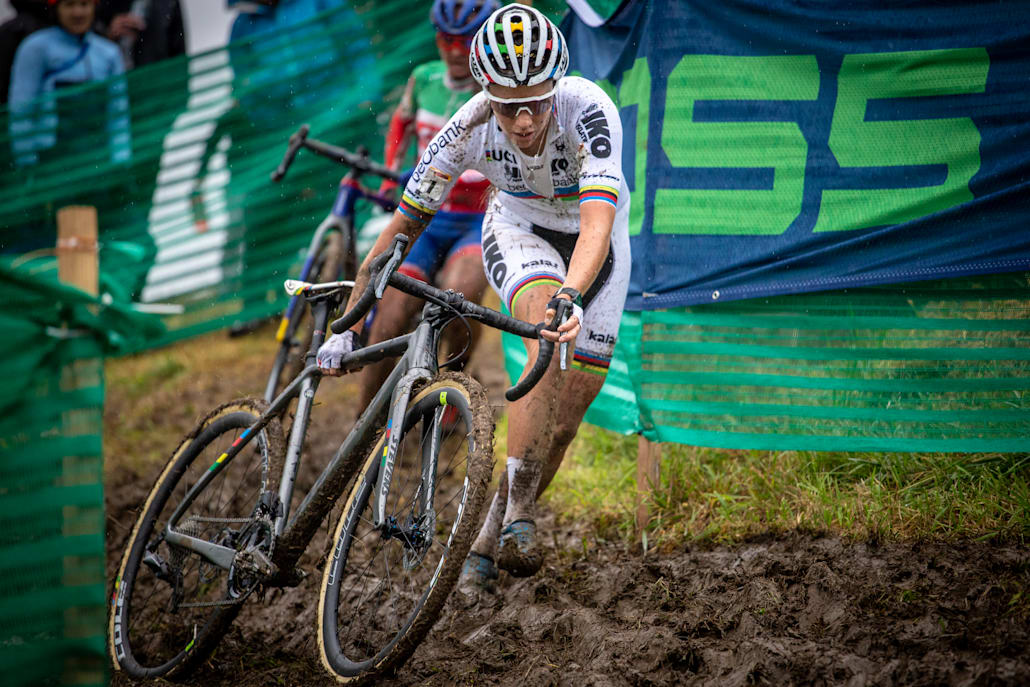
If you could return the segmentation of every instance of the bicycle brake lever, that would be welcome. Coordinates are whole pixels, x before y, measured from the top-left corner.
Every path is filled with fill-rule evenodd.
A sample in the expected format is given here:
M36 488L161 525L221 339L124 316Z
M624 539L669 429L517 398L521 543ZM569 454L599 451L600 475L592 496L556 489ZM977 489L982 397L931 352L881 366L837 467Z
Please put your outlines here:
M393 238L392 249L392 254L389 260L379 274L376 283L374 292L376 299L381 299L385 293L389 280L392 275L400 265L403 259L405 249L410 239L405 234L399 234Z
M561 342L559 345L559 355L560 357L559 362L560 370L565 371L568 369L567 360L568 342ZM567 309L562 319L561 325L568 321L570 315Z

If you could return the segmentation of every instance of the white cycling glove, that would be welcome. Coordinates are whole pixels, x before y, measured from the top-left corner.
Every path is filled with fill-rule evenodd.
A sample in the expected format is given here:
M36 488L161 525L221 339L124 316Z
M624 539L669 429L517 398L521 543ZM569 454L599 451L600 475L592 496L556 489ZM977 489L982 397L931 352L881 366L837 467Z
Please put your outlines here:
M573 302L572 312L568 319L571 319L572 317L576 317L580 326L583 327L583 308L579 305Z
M342 357L361 347L359 346L356 333L350 329L341 334L332 334L317 351L316 360L318 367L324 370L341 368Z

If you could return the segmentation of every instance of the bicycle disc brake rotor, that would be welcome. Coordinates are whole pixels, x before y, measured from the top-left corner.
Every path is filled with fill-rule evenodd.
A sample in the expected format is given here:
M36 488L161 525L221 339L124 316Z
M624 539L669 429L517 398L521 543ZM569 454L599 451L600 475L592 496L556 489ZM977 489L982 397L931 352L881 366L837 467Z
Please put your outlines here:
M405 529L406 533L402 540L404 544L402 562L405 570L410 571L420 566L432 544L433 526L432 521L436 519L424 514L416 519L410 518Z

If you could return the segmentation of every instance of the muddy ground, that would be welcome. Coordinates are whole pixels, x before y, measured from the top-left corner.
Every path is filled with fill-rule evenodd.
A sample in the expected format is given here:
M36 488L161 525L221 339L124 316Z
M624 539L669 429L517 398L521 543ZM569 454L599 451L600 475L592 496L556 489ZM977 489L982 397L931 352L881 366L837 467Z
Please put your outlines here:
M516 580L503 574L497 595L472 606L456 593L428 639L385 685L788 685L1030 685L1030 626L1024 594L1030 594L1030 550L1010 543L852 542L810 534L756 539L728 547L694 549L689 542L675 550L643 553L624 544L596 541L589 532L561 525L549 514L543 519L548 547L545 568L532 579ZM297 589L271 592L245 609L221 648L189 683L198 686L330 685L315 656L315 622L320 570L328 540L323 528L301 563L311 574ZM109 461L107 482L109 578L115 571L134 513L156 473ZM166 422L193 423L211 394L223 401L248 388L245 372L227 368L188 399L179 390L147 394ZM313 418L308 451L314 457L330 454L340 440L339 425L324 411ZM108 397L107 431L121 431L127 405L138 401ZM500 369L478 368L496 404L503 392ZM298 485L308 485L320 467L317 459L308 465ZM342 398L353 391L344 381L332 393ZM130 684L116 673L113 685Z

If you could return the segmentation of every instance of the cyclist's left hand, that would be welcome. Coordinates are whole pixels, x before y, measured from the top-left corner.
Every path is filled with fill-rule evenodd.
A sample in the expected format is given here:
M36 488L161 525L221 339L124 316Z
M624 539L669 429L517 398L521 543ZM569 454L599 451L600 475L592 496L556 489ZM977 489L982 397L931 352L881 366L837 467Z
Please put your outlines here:
M352 330L348 330L341 334L334 334L327 339L316 353L316 363L323 373L330 376L340 376L344 373L341 368L342 357L361 347L359 346L357 334Z
M573 302L572 309L572 313L563 324L559 325L557 332L546 330L541 331L541 336L550 341L558 343L564 343L574 340L580 332L583 315L583 308ZM552 307L548 307L545 316L544 321L549 322L555 317L555 309ZM569 296L563 295L555 297L570 300Z

